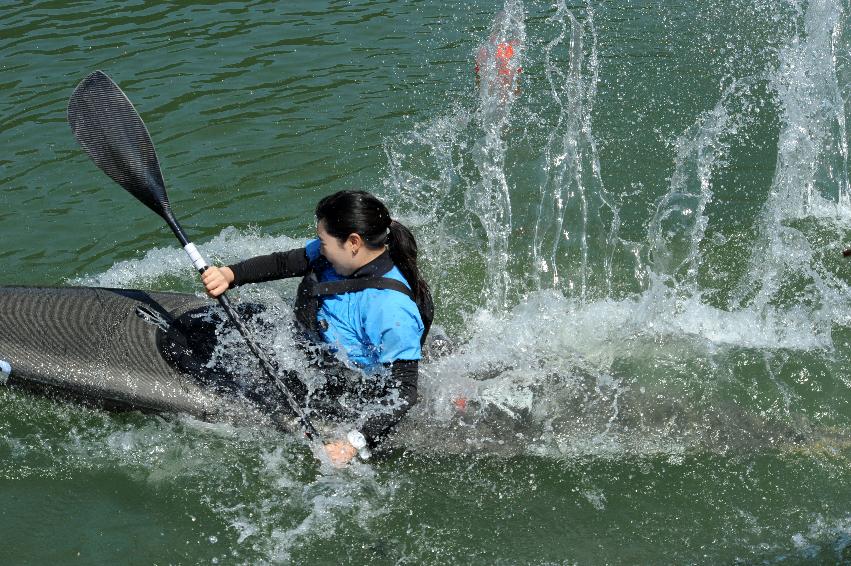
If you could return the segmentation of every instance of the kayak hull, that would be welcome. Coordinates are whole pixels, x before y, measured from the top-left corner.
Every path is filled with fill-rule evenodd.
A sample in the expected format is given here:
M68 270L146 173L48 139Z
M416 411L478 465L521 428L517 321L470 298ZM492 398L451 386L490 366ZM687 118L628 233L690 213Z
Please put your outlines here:
M87 287L50 288L38 287L0 287L0 358L11 366L6 385L96 402L110 408L140 409L144 411L185 413L207 420L255 418L260 408L238 395L225 395L197 375L193 375L176 367L165 346L169 335L166 323L212 308L209 301L190 294Z

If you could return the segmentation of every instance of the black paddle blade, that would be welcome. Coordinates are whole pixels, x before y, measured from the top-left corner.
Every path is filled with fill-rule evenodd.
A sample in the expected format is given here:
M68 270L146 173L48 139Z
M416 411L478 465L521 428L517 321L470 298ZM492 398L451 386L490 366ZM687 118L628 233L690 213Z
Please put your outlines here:
M169 206L164 182L155 149L144 122L123 91L104 73L98 70L89 75L76 87L69 100L67 115L74 136L98 167L116 182L156 213L164 217Z

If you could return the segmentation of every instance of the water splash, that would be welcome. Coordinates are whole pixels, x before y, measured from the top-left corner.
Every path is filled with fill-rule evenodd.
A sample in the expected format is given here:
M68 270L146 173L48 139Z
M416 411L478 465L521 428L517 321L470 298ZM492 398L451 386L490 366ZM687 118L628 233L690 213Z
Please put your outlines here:
M476 119L484 135L473 146L473 158L478 170L479 181L471 185L465 193L465 204L481 222L487 236L486 291L486 303L491 308L504 309L507 305L507 295L512 281L508 271L509 259L509 240L512 228L511 193L505 171L506 141L504 131L508 125L513 104L520 91L519 79L526 40L523 4L518 0L506 0L503 10L495 16L488 39L478 48L476 55L479 90L479 105Z
M806 305L760 308L735 300L728 304L708 284L709 277L732 279L737 267L708 260L706 252L725 242L724 226L713 225L717 186L728 170L734 146L764 124L765 90L776 90L779 101L787 99L772 71L741 78L724 73L718 99L671 143L673 171L663 194L648 211L645 241L636 243L619 240L620 211L603 183L592 123L599 69L594 8L589 2L581 13L556 1L544 22L556 33L545 42L542 57L549 89L547 103L554 111L546 139L530 264L520 265L538 292L523 289L502 251L513 248L512 203L526 188L510 186L506 177L506 142L499 127L470 145L463 140L471 125L482 124L482 110L491 110L494 125L507 125L511 107L500 115L488 89L480 98L475 120L460 120L461 113L435 121L426 129L429 148L440 160L439 204L421 211L424 224L438 225L448 214L465 217L451 195L463 190L464 204L484 228L485 298L463 321L464 346L455 355L425 368L422 381L423 401L404 442L433 448L434 428L450 427L455 451L541 452L640 453L768 444L772 425L790 442L809 430L802 396L794 392L788 352L821 354L833 347L829 325L812 324L819 317ZM613 259L616 248L631 248L636 261L634 295L614 297ZM838 18L835 8L819 2L804 12L813 32L836 42ZM723 399L755 384L764 380L760 395L777 403L772 411L737 410ZM392 158L395 188L412 181L409 149L395 143ZM824 155L839 155L842 167L825 168L842 184L846 151L835 143ZM483 190L484 200L470 200L470 194L481 190L485 167L498 190ZM490 155L472 152L473 169L463 158L470 146L480 149L484 139L495 151ZM530 116L521 96L504 99L524 110L516 116ZM778 277L758 269L754 268L745 280ZM791 164L791 172L809 179L815 172ZM789 50L779 53L781 74L789 67ZM506 299L513 288L521 300L514 307ZM450 264L457 266L461 255L456 247ZM525 52L527 65L535 65L534 53ZM773 221L766 230L782 239ZM786 160L781 136L778 162ZM808 123L784 131L808 131ZM732 428L743 431L740 436L726 434Z
M649 223L645 258L647 274L651 286L666 285L683 297L700 298L702 289L698 276L701 267L706 234L710 219L707 209L713 199L713 185L718 172L727 166L731 140L738 135L743 135L754 122L746 104L737 113L730 109L737 103L741 103L752 92L757 80L734 81L726 88L713 109L700 116L692 126L675 141L674 169L667 193L657 201L655 212Z
M162 284L162 280L178 278L181 283L188 284L195 290L199 286L197 273L186 259L185 252L178 247L167 247L148 250L141 258L118 262L102 273L77 277L68 282L74 285L126 288L155 288L167 286ZM219 235L209 241L198 245L200 252L212 262L231 263L253 256L267 254L284 249L290 249L305 245L306 240L293 238L283 235L274 237L264 236L257 229L241 230L230 227L224 229Z
M840 247L838 241L845 236L851 214L849 198L847 130L843 87L839 84L838 70L845 18L845 8L832 0L819 0L808 4L801 14L800 30L780 53L779 65L771 74L771 85L777 94L782 120L774 178L759 223L759 239L750 258L748 272L741 282L734 297L734 307L749 306L762 313L776 307L795 309L804 304L815 331L829 336L834 318L846 319L850 287L836 274Z
M468 423L452 442L486 451L527 451L516 433L551 439L533 443L535 453L554 454L584 446L583 450L680 450L717 445L708 423L748 422L746 437L761 440L768 425L745 411L734 416L712 412L718 391L703 381L721 371L735 382L743 377L728 365L738 347L763 364L771 395L780 396L788 430L797 429L792 416L800 400L772 358L774 351L815 352L831 348L830 334L813 328L811 312L801 307L762 311L745 305L729 310L704 303L703 250L714 242L707 239L718 172L727 166L731 142L754 124L745 100L764 78L731 80L711 109L703 113L673 142L673 172L666 190L650 212L640 271L644 288L633 296L617 299L612 296L612 249L618 241L619 212L603 184L592 124L599 69L594 9L589 3L580 17L558 1L545 22L556 35L547 41L542 55L552 107L558 109L547 137L530 270L538 288L510 308L507 298L519 279L509 276L508 255L512 237L511 188L506 176L506 128L511 126L512 107L519 103L515 73L510 83L501 82L496 56L498 45L517 38L526 41L523 5L511 1L494 21L489 40L479 48L481 77L474 111L457 104L453 110L384 143L390 171L384 186L394 201L407 202L406 218L431 237L421 238L428 270L440 269L435 287L441 307L465 315L458 334L463 344L459 354L426 367L421 383L423 399L414 422L426 431L429 423ZM184 261L179 250L152 252L141 261L145 267L120 265L82 283L137 285L141 279L127 278L130 271L168 278ZM299 245L299 241L226 231L206 247L229 250L227 260ZM478 275L465 252L484 238L482 299L479 309L462 294L463 279ZM653 405L674 406L669 416L638 427L635 416L654 412ZM434 441L411 432L403 434L400 444L434 449ZM667 381L657 374L656 359L670 356ZM459 401L470 402L468 415L458 415ZM278 355L288 360L282 332ZM518 46L516 67L528 53ZM679 385L672 393L664 388L672 381ZM579 423L570 423L569 414L580 414ZM484 233L469 230L477 221ZM563 279L564 265L575 269Z
M601 274L600 290L605 297L611 294L613 245L618 235L619 211L604 188L592 125L592 116L598 83L599 65L593 7L588 3L581 23L562 1L555 3L555 13L546 20L555 30L556 36L546 44L544 61L549 90L558 115L548 137L543 156L543 172L545 181L540 190L541 197L534 229L532 261L538 288L556 288L585 300L589 298L594 270ZM563 49L567 51L566 69L562 69L559 63ZM563 264L568 275L562 277L559 270Z

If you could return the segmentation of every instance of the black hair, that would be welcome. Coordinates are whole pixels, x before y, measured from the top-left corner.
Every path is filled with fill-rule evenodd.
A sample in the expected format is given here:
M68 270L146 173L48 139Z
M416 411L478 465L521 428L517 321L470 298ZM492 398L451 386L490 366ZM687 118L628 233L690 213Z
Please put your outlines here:
M386 206L377 197L365 191L344 190L325 197L318 202L315 213L317 221L324 221L326 231L342 243L353 233L360 235L369 249L377 249L387 245L393 262L399 269L411 287L415 301L423 315L429 310L433 311L429 286L420 274L417 264L418 247L415 238L407 227L392 219ZM427 334L431 320L427 321L423 316Z

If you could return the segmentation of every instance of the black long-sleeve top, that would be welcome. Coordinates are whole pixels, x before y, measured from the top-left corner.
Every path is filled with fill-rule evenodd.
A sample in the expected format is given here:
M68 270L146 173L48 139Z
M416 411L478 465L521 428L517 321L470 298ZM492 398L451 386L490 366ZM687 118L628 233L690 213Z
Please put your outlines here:
M398 387L398 399L391 410L370 417L364 421L359 431L364 435L371 446L375 446L382 438L386 436L417 401L418 360L396 360L390 366L391 387ZM259 256L228 266L234 274L233 286L270 281L279 279L304 276L311 270L305 247L291 250ZM388 405L389 401L382 401L381 405Z

